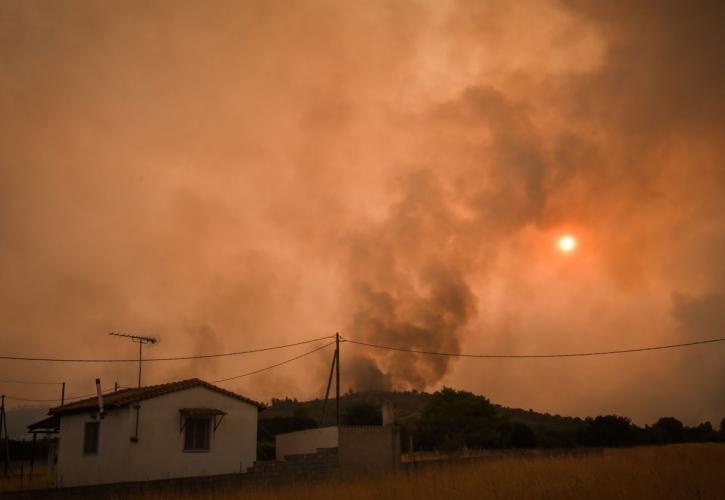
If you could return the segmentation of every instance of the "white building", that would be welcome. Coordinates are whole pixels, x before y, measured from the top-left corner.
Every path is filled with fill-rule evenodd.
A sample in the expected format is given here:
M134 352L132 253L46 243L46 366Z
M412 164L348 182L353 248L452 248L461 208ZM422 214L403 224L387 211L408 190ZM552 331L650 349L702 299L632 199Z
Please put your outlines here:
M256 460L257 415L261 404L198 379L190 379L167 384L122 390L103 395L104 415L100 412L98 398L91 398L51 409L50 415L59 419L59 441L57 453L57 483L60 487L213 475L245 472Z

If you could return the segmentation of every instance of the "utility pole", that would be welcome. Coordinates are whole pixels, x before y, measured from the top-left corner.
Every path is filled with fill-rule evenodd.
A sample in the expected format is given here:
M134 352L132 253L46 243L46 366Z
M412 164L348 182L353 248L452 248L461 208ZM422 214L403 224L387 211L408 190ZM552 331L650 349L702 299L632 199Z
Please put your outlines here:
M9 475L9 438L7 428L7 415L5 409L5 395L3 394L0 399L0 439L4 434L4 473L6 477Z
M62 382L61 393L61 401L60 405L62 406L64 405L65 389L65 382Z
M325 394L325 398L323 403L322 414L320 422L320 426L324 428L324 424L326 412L326 407L328 402L331 386L333 376L335 369L337 356L337 352L335 350L333 353L331 367L329 375L328 380L327 388Z
M319 425L324 426L327 404L329 397L332 381L333 373L336 374L336 425L340 426L340 369L339 371L340 341L341 337L338 331L335 336L335 342L336 346L333 355L332 362L323 404L321 420Z
M138 342L139 346L139 358L138 369L139 367L138 374L138 389L142 388L141 387L142 364L142 352L143 342L140 341Z
M154 344L158 342L156 338L141 336L124 334L119 332L112 332L108 335L129 338L131 341L139 344L138 363L138 383L137 398L134 407L136 410L135 433L130 439L131 442L138 442L139 420L140 408L142 365L142 347L146 344Z
M335 340L336 344L335 355L336 362L335 367L336 365L336 424L339 428L340 424L340 336L339 332L336 332Z

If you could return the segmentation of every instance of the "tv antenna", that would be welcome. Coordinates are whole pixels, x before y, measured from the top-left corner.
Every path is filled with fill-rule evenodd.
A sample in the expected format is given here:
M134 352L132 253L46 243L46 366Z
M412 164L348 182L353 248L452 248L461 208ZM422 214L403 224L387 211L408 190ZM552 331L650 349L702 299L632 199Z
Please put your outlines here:
M141 389L142 361L142 349L145 344L155 344L159 341L154 337L134 335L125 334L120 332L110 332L109 335L119 337L128 338L133 342L139 344L138 373L138 387L136 404L134 406L136 410L135 435L130 438L132 442L138 442L139 419L140 407Z
M143 345L150 344L155 344L159 341L156 338L152 337L133 335L126 334L119 332L110 332L109 335L114 336L126 338L130 339L131 341L139 344L139 355L138 386L139 390L141 386L142 357L142 349Z

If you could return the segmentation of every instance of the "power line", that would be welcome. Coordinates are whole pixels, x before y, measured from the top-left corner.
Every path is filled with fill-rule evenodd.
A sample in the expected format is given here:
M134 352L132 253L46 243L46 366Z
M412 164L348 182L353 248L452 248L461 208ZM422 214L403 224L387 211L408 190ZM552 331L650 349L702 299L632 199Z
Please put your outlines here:
M317 348L297 356L288 359L278 363L259 369L239 375L218 380L212 381L210 383L220 383L249 376L272 369L297 360L321 350L336 343L333 341Z
M583 357L609 355L670 349L713 343L721 342L725 341L725 338L717 338L691 342L638 348L605 351L568 353L538 354L474 354L428 351L382 345L349 339L345 339L344 342L379 349L418 354L427 355L455 357L478 358L514 358L518 359L529 358L552 358L575 357Z
M19 384L40 385L62 385L64 382L29 381L13 380L0 380L0 383L9 384Z
M584 357L621 354L678 348L724 342L725 338L714 338L684 343L605 351L566 353L532 354L477 354L444 352L420 350L377 344L350 339L342 339L340 341L371 348L416 354L451 357L516 359L545 358ZM286 345L229 353L167 358L151 358L143 361L165 361L199 359L267 351L306 344L334 337L328 336L309 340ZM221 383L257 374L292 362L312 354L336 343L334 341L318 347L312 350L266 367L251 371L240 375L212 381L212 383ZM77 360L54 358L24 358L0 356L0 359L18 359L34 361L91 362L121 362L138 361L121 359L111 360L85 359ZM6 396L7 399L28 402L58 402L61 398L45 399L35 399ZM50 382L7 380L0 380L0 383L39 384L48 385L62 384L62 382ZM66 400L80 399L94 396L95 393L67 397Z
M157 362L172 361L193 360L232 356L262 352L281 349L307 344L335 337L331 335L323 337L282 345L241 351L189 356L144 358L142 362ZM27 361L50 362L98 363L117 363L138 362L138 358L134 359L105 359L71 358L30 357L15 356L0 356L0 360Z
M60 398L48 399L37 399L23 398L6 395L5 398L9 400L13 400L25 402L55 402L60 401Z
M334 341L318 347L312 350L272 365L239 375L218 380L211 381L211 383L220 383L249 376L269 370L292 362L312 354L336 343ZM48 399L37 399L23 398L12 396L6 396L6 399L27 402L56 402L60 401L60 398ZM66 400L80 399L95 396L96 392L87 394L68 397ZM134 389L131 387L121 387L125 389ZM109 389L103 392L113 391L113 389Z
M218 380L212 381L210 383L220 383L249 376L269 370L292 362L312 354L336 343L334 341L318 347L312 350L285 360L281 362L246 373L239 375ZM12 396L6 396L6 399L27 402L56 402L60 401L60 398L47 399L39 399L23 398ZM96 392L81 395L66 397L66 401L91 397L96 395ZM134 389L131 387L119 387L123 389ZM113 388L105 390L104 392L112 392Z
M26 402L57 402L61 401L61 398L45 399L38 399L24 398L5 395L6 399L21 401ZM73 396L67 397L64 399L67 401L86 398L97 395L97 392ZM105 393L113 392L113 388L109 388L102 392Z
M335 337L333 335L321 337L283 345L250 350L216 354L179 357L157 358L145 358L144 361L167 361L186 360L201 359L221 357L231 356L255 353L281 349L308 344Z

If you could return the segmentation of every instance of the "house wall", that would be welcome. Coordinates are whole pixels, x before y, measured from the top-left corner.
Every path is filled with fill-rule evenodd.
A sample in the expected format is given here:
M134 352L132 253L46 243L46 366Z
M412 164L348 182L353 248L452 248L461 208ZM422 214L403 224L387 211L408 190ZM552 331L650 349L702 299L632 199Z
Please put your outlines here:
M131 407L110 411L100 423L98 455L83 455L84 422L92 421L91 413L61 416L57 477L59 486L71 486L211 475L244 472L256 459L257 407L202 387L196 387L141 401L138 443L131 442L135 427L135 410ZM210 433L210 450L206 452L183 452L184 435L180 428L180 409L195 407L215 408L227 412L218 429Z
M58 462L56 467L57 481L58 486L70 486L108 482L121 481L121 472L127 469L130 457L130 449L128 445L128 409L122 409L109 412L101 422L99 432L99 449L97 455L83 455L84 423L93 420L91 413L63 416L60 420L60 428L58 446Z
M288 455L305 454L314 453L320 448L334 448L338 447L338 427L322 427L324 428L310 429L277 435L275 443L276 460L284 460Z

